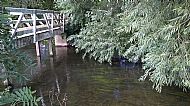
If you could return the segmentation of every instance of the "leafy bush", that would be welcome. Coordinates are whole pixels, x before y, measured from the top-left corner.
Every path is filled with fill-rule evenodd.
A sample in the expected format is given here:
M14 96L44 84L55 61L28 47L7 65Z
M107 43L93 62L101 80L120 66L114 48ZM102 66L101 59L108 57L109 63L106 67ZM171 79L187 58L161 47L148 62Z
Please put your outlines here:
M100 62L106 61L111 62L111 58L116 54L125 57L131 61L135 62L141 59L143 64L143 69L145 70L145 74L139 80L144 80L148 77L153 83L153 87L159 92L161 92L162 87L166 85L168 86L175 85L181 87L185 90L190 87L189 76L190 59L189 55L190 51L189 50L190 20L189 18L190 14L190 1L175 0L171 1L155 0L126 0L124 4L120 7L122 11L113 13L112 9L108 9L100 10L99 8L94 10L91 9L90 14L87 13L88 18L88 22L86 23L84 28L82 28L79 34L70 36L68 39L69 42L76 47L77 51L83 50L85 52L84 56L88 54L93 57Z
M127 49L128 45L129 44L125 41L129 38L130 34L131 33L126 33L122 31L118 28L120 24L119 16L116 16L112 17L111 14L112 16L111 12L103 10L94 10L86 14L89 16L90 22L86 24L86 27L82 28L80 33L77 35L73 35L68 38L68 42L69 40L72 44L74 46L77 48L77 52L79 50L85 50L85 52L84 56L86 56L86 54L88 54L96 60L97 60L102 63L102 62L107 61L110 63L111 63L111 59L115 54L115 52L119 54L120 56L123 52L123 51Z
M132 45L123 55L131 59L131 53L134 54L132 58L142 58L144 72L146 73L139 79L144 80L148 77L153 82L153 86L157 91L161 92L162 86L167 85L176 85L185 89L190 87L189 76L189 51L188 46L189 48L189 33L190 26L189 14L190 16L189 2L182 1L178 0L174 1L161 1L150 0L148 1L142 1L136 4L128 13L126 19L128 24L128 28L132 29L133 35L130 40Z

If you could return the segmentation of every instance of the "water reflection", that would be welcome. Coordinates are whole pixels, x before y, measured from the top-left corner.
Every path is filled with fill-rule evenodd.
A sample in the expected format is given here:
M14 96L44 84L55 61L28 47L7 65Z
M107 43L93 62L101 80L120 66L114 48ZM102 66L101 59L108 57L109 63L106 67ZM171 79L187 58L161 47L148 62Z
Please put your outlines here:
M58 64L63 63L62 65L64 66L64 70L66 74L65 73L66 77L66 82L69 83L70 79L70 73L67 68L67 54L68 56L67 51L68 48L66 47L57 47L55 48L56 54L56 62L54 63Z
M121 95L120 94L119 88L117 87L116 87L113 92L113 94L114 98L118 101L119 100Z
M42 99L41 100L41 104L42 106L46 106L44 101L44 97L42 93L42 91L43 90L39 89L40 96Z
M55 71L56 69L56 63L59 63L63 61L60 60L65 60L64 62L67 62L66 59L67 52L67 48L59 47L55 48L55 50L56 55L54 59L54 57L49 57L49 59L45 59L43 58L47 58L48 54L44 53L44 49L47 53L49 51L47 50L42 48L41 55L41 57L38 57L37 60L38 66L37 64L38 70L42 70L43 73L43 68L45 68L50 72L48 72L50 75L44 77L48 77L47 81L52 81L50 83L46 82L48 83L48 86L44 87L40 87L39 89L39 93L42 98L41 103L42 106L46 106L50 105L53 106L57 105L62 106L66 106L67 98L67 93L64 93L64 91L61 91L61 86L63 83L61 82L66 81L68 83L69 83L70 75L69 71L68 73L66 66L65 68L64 70L66 73L66 79L65 79L62 81L60 81L62 79L60 79ZM47 67L44 67L44 64L48 64ZM46 46L42 46L45 48L46 48L47 44ZM65 63L64 67L65 66L67 65ZM34 83L33 81L32 83ZM47 56L44 56L45 55ZM50 102L47 102L48 101Z
M139 82L138 79L142 74L143 72L140 67L136 66L133 64L123 64L121 67L120 64L111 66L108 64L100 64L92 60L87 59L83 60L81 55L74 52L74 49L70 48L59 47L55 49L56 55L57 56L46 59L45 62L39 62L47 65L42 68L40 76L34 77L32 81L29 83L32 87L38 91L39 95L43 97L41 106L189 106L190 104L189 94L181 92L181 90L174 87L164 88L161 94L158 93L152 90L152 84L149 82Z

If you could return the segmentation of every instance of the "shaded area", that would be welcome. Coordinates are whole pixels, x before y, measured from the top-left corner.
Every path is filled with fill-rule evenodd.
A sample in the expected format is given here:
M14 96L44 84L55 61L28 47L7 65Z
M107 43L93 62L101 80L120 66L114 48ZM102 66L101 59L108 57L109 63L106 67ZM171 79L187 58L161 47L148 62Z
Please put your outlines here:
M174 87L164 88L161 94L158 93L152 89L152 84L147 81L143 82L139 82L138 79L143 73L140 66L136 66L133 64L122 65L118 64L111 66L107 64L100 64L92 60L88 59L82 59L82 54L76 54L73 48L59 47L55 49L57 55L52 58L47 58L41 61L42 65L41 70L37 71L40 73L28 84L33 87L32 88L37 90L38 94L43 97L42 106L189 106L190 102L189 95L190 94L182 92L182 90ZM35 52L31 48L30 51Z

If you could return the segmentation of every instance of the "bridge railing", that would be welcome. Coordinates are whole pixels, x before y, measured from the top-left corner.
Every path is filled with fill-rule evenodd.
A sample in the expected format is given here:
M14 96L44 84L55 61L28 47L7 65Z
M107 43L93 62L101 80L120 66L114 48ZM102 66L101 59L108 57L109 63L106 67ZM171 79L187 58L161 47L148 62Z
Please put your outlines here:
M5 9L7 10L12 17L10 19L10 25L12 28L11 32L13 37L16 39L21 39L29 37L31 38L32 36L32 42L35 43L39 41L53 37L55 36L53 35L59 34L64 31L64 14L56 11L48 10L33 9L19 8L6 7Z

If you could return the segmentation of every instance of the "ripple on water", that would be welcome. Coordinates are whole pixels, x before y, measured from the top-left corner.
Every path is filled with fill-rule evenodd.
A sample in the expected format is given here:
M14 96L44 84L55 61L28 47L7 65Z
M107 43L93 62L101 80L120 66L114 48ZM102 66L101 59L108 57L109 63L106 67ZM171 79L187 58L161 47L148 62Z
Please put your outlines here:
M68 48L60 47L55 49L57 55L53 59L47 58L43 64L46 66L39 71L39 75L33 78L29 83L32 87L37 90L38 94L43 97L43 103L47 106L59 106L60 104L65 105L65 99L66 101L66 106L189 106L190 104L189 94L183 92L179 89L175 87L164 87L162 93L158 93L152 89L152 85L150 81L140 82L139 83L138 78L143 74L143 70L141 70L140 66L134 66L130 64L128 66L118 65L120 64L111 66L108 64L100 64L94 61L87 58L82 61L82 54L76 54L73 48ZM29 49L34 52L34 48ZM25 51L26 51L30 48L26 48Z

